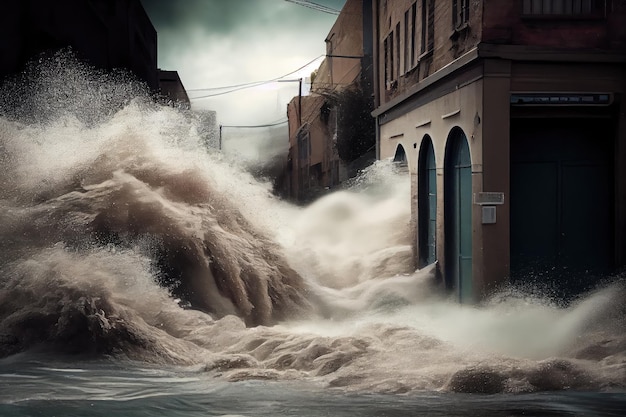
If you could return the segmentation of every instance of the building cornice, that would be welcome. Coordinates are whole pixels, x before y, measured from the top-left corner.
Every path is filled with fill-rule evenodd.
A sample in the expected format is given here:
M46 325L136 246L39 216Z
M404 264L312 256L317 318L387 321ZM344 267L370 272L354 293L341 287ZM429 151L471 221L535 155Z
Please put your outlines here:
M568 51L560 49L549 49L518 45L499 45L482 43L410 88L404 93L377 108L370 114L374 117L378 117L403 104L411 99L440 84L453 74L465 69L472 63L481 59L502 59L514 61L574 63L617 64L626 64L626 54L607 51L594 50L574 51Z
M515 61L558 62L599 63L626 63L626 53L616 53L615 51L595 50L567 50L551 48L543 48L524 45L506 45L482 43L478 45L478 54L480 58L494 58L507 59Z
M380 106L372 112L372 116L377 117L382 114L397 106L412 96L417 94L433 85L474 61L478 58L478 48L475 47L460 57L440 69L420 82L411 87L403 94Z

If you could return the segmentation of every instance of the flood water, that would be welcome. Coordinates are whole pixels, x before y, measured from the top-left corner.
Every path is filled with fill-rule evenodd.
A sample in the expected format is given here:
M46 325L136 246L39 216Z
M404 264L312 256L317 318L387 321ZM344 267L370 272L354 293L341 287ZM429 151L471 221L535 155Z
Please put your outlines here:
M123 79L97 73L61 55L32 69L27 78L13 80L1 87L0 156L3 172L0 184L0 416L157 416L342 416L432 415L437 416L547 416L622 415L626 405L626 291L622 278L610 277L595 290L566 305L534 288L506 287L479 306L459 305L436 284L432 266L416 271L412 267L409 178L386 161L377 162L342 191L335 192L306 207L293 206L273 196L269 182L253 178L237 160L206 148L197 120L189 112L155 105L137 85Z

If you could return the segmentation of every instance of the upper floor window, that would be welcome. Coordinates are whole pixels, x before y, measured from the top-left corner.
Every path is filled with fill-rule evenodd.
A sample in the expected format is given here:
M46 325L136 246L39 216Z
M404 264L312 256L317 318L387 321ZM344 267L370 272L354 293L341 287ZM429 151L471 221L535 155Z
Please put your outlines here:
M410 57L411 67L415 66L417 62L417 57L418 55L416 49L416 39L417 33L416 29L417 19L417 3L413 3L411 7L411 13L410 17L411 21L410 48L411 59Z
M530 16L543 16L547 15L560 16L604 16L605 0L523 0L523 14Z
M405 12L404 19L404 73L406 73L412 68L411 44L409 19L410 15L410 9Z
M395 40L395 35L394 31L391 31L384 41L384 67L386 87L387 89L391 89L396 81L397 71L397 66L398 66L396 53Z
M310 133L307 131L300 131L298 135L298 155L300 160L307 160L309 155L310 139Z
M469 0L453 0L453 27L457 28L466 24L469 20Z
M434 48L434 10L435 4L434 0L422 0L421 5L421 28L422 28L420 49L422 54L432 51Z
M395 43L396 47L395 54L397 64L396 65L396 78L400 78L401 68L401 64L400 60L401 52L400 23L397 23L395 33L396 37L396 41Z

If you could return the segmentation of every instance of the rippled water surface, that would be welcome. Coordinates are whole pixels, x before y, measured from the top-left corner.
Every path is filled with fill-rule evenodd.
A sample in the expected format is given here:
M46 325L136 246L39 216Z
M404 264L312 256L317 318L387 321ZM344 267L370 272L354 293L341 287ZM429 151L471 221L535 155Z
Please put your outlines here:
M423 416L622 416L626 405L626 392L558 392L512 395L485 395L426 392L401 395L361 394L347 394L340 391L323 389L316 385L299 381L283 382L251 381L232 383L220 381L196 369L168 369L107 362L89 362L74 366L68 362L32 360L22 357L0 362L0 413L3 417L14 416L163 416L179 417L209 416Z

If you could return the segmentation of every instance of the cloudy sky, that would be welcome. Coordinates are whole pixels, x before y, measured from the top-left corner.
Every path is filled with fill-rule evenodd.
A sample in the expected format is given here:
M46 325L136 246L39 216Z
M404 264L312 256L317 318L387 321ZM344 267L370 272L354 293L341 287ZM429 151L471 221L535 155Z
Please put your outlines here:
M215 95L229 90L214 90L219 87L276 79L292 72L313 61L304 69L286 77L292 79L308 75L319 66L321 59L316 59L325 53L325 38L338 16L317 10L317 6L308 7L297 4L309 1L303 0L141 0L158 33L158 64L161 69L177 70L192 100L192 109L208 109L217 111L218 124L227 125L261 125L286 120L286 105L290 99L298 94L298 82L272 83L227 94ZM346 0L310 0L314 4L340 11ZM196 97L214 95L214 97L192 99Z

